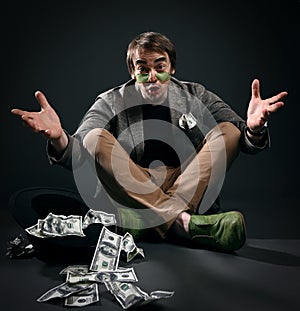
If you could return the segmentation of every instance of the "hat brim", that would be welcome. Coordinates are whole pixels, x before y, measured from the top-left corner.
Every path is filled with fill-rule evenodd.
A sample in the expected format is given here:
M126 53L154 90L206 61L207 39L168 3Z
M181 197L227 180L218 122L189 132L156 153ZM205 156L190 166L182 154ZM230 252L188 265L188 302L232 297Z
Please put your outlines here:
M37 223L38 219L44 219L50 212L59 215L79 215L84 216L89 209L78 193L67 189L46 187L31 187L29 188L21 189L12 195L9 203L11 212L18 224L24 229L25 229ZM92 224L84 230L85 237L74 236L56 237L52 237L43 239L27 234L29 241L41 252L50 256L52 252L61 252L62 249L70 253L70 249L87 248L93 247L96 245L101 229L99 225L94 225Z
M21 227L26 228L35 224L38 219L45 218L49 212L56 214L70 215L74 214L79 215L83 215L87 212L88 208L78 193L67 189L46 187L30 187L28 188L22 189L16 192L11 196L9 204L11 212L17 222Z

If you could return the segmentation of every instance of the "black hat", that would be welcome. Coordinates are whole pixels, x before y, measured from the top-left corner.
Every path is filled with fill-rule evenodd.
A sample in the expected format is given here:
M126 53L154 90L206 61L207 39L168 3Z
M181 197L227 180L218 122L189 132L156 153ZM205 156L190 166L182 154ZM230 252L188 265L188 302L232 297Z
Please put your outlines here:
M77 192L68 189L45 187L29 187L15 192L11 197L9 204L11 212L17 223L24 229L35 225L39 219L45 218L50 212L59 215L81 215L83 218L89 209ZM63 259L82 256L84 252L90 257L90 250L96 246L101 229L99 225L91 225L84 230L85 237L74 236L39 238L26 233L29 241L34 247L42 259L45 260L56 258Z

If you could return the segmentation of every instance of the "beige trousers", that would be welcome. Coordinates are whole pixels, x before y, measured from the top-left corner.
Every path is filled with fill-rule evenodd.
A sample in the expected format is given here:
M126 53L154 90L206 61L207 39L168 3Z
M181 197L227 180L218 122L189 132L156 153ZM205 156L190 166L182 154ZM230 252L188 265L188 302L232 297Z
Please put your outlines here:
M100 181L110 197L118 204L126 208L133 208L142 212L147 219L148 227L155 227L161 237L165 237L166 233L179 214L184 211L191 214L202 213L209 209L220 192L226 172L238 154L240 133L239 129L229 122L224 122L219 124L207 134L204 140L194 153L179 168L161 166L154 169L144 168L138 165L132 160L113 135L106 130L98 128L94 129L87 134L83 142L84 147L95 160L95 167Z

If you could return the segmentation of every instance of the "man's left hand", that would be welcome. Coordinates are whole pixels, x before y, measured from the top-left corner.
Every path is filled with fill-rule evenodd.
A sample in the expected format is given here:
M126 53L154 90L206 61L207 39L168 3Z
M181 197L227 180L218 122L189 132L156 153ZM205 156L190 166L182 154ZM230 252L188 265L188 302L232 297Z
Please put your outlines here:
M251 99L249 103L247 114L247 125L249 129L253 132L257 133L261 131L264 125L269 119L270 115L280 109L284 104L282 100L287 94L287 92L281 92L276 95L266 99L262 99L260 95L260 84L258 79L254 79L252 83L252 95Z

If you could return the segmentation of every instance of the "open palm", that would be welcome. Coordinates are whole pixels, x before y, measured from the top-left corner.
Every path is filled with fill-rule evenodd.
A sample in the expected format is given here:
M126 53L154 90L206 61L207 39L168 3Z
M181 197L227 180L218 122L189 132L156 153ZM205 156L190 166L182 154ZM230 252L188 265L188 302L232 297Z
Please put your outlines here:
M38 112L32 112L26 111L19 109L13 109L11 112L15 115L20 116L25 124L29 126L33 131L41 133L48 138L54 140L60 138L63 132L59 117L52 107L51 107L43 93L39 91L35 92L35 96L41 107L41 110Z
M263 100L260 95L260 87L259 80L255 79L252 83L252 95L251 99L249 103L247 114L247 125L251 130L255 132L259 132L262 128L267 120L268 120L270 115L279 109L285 104L281 101L287 94L287 92L282 92L272 97Z

